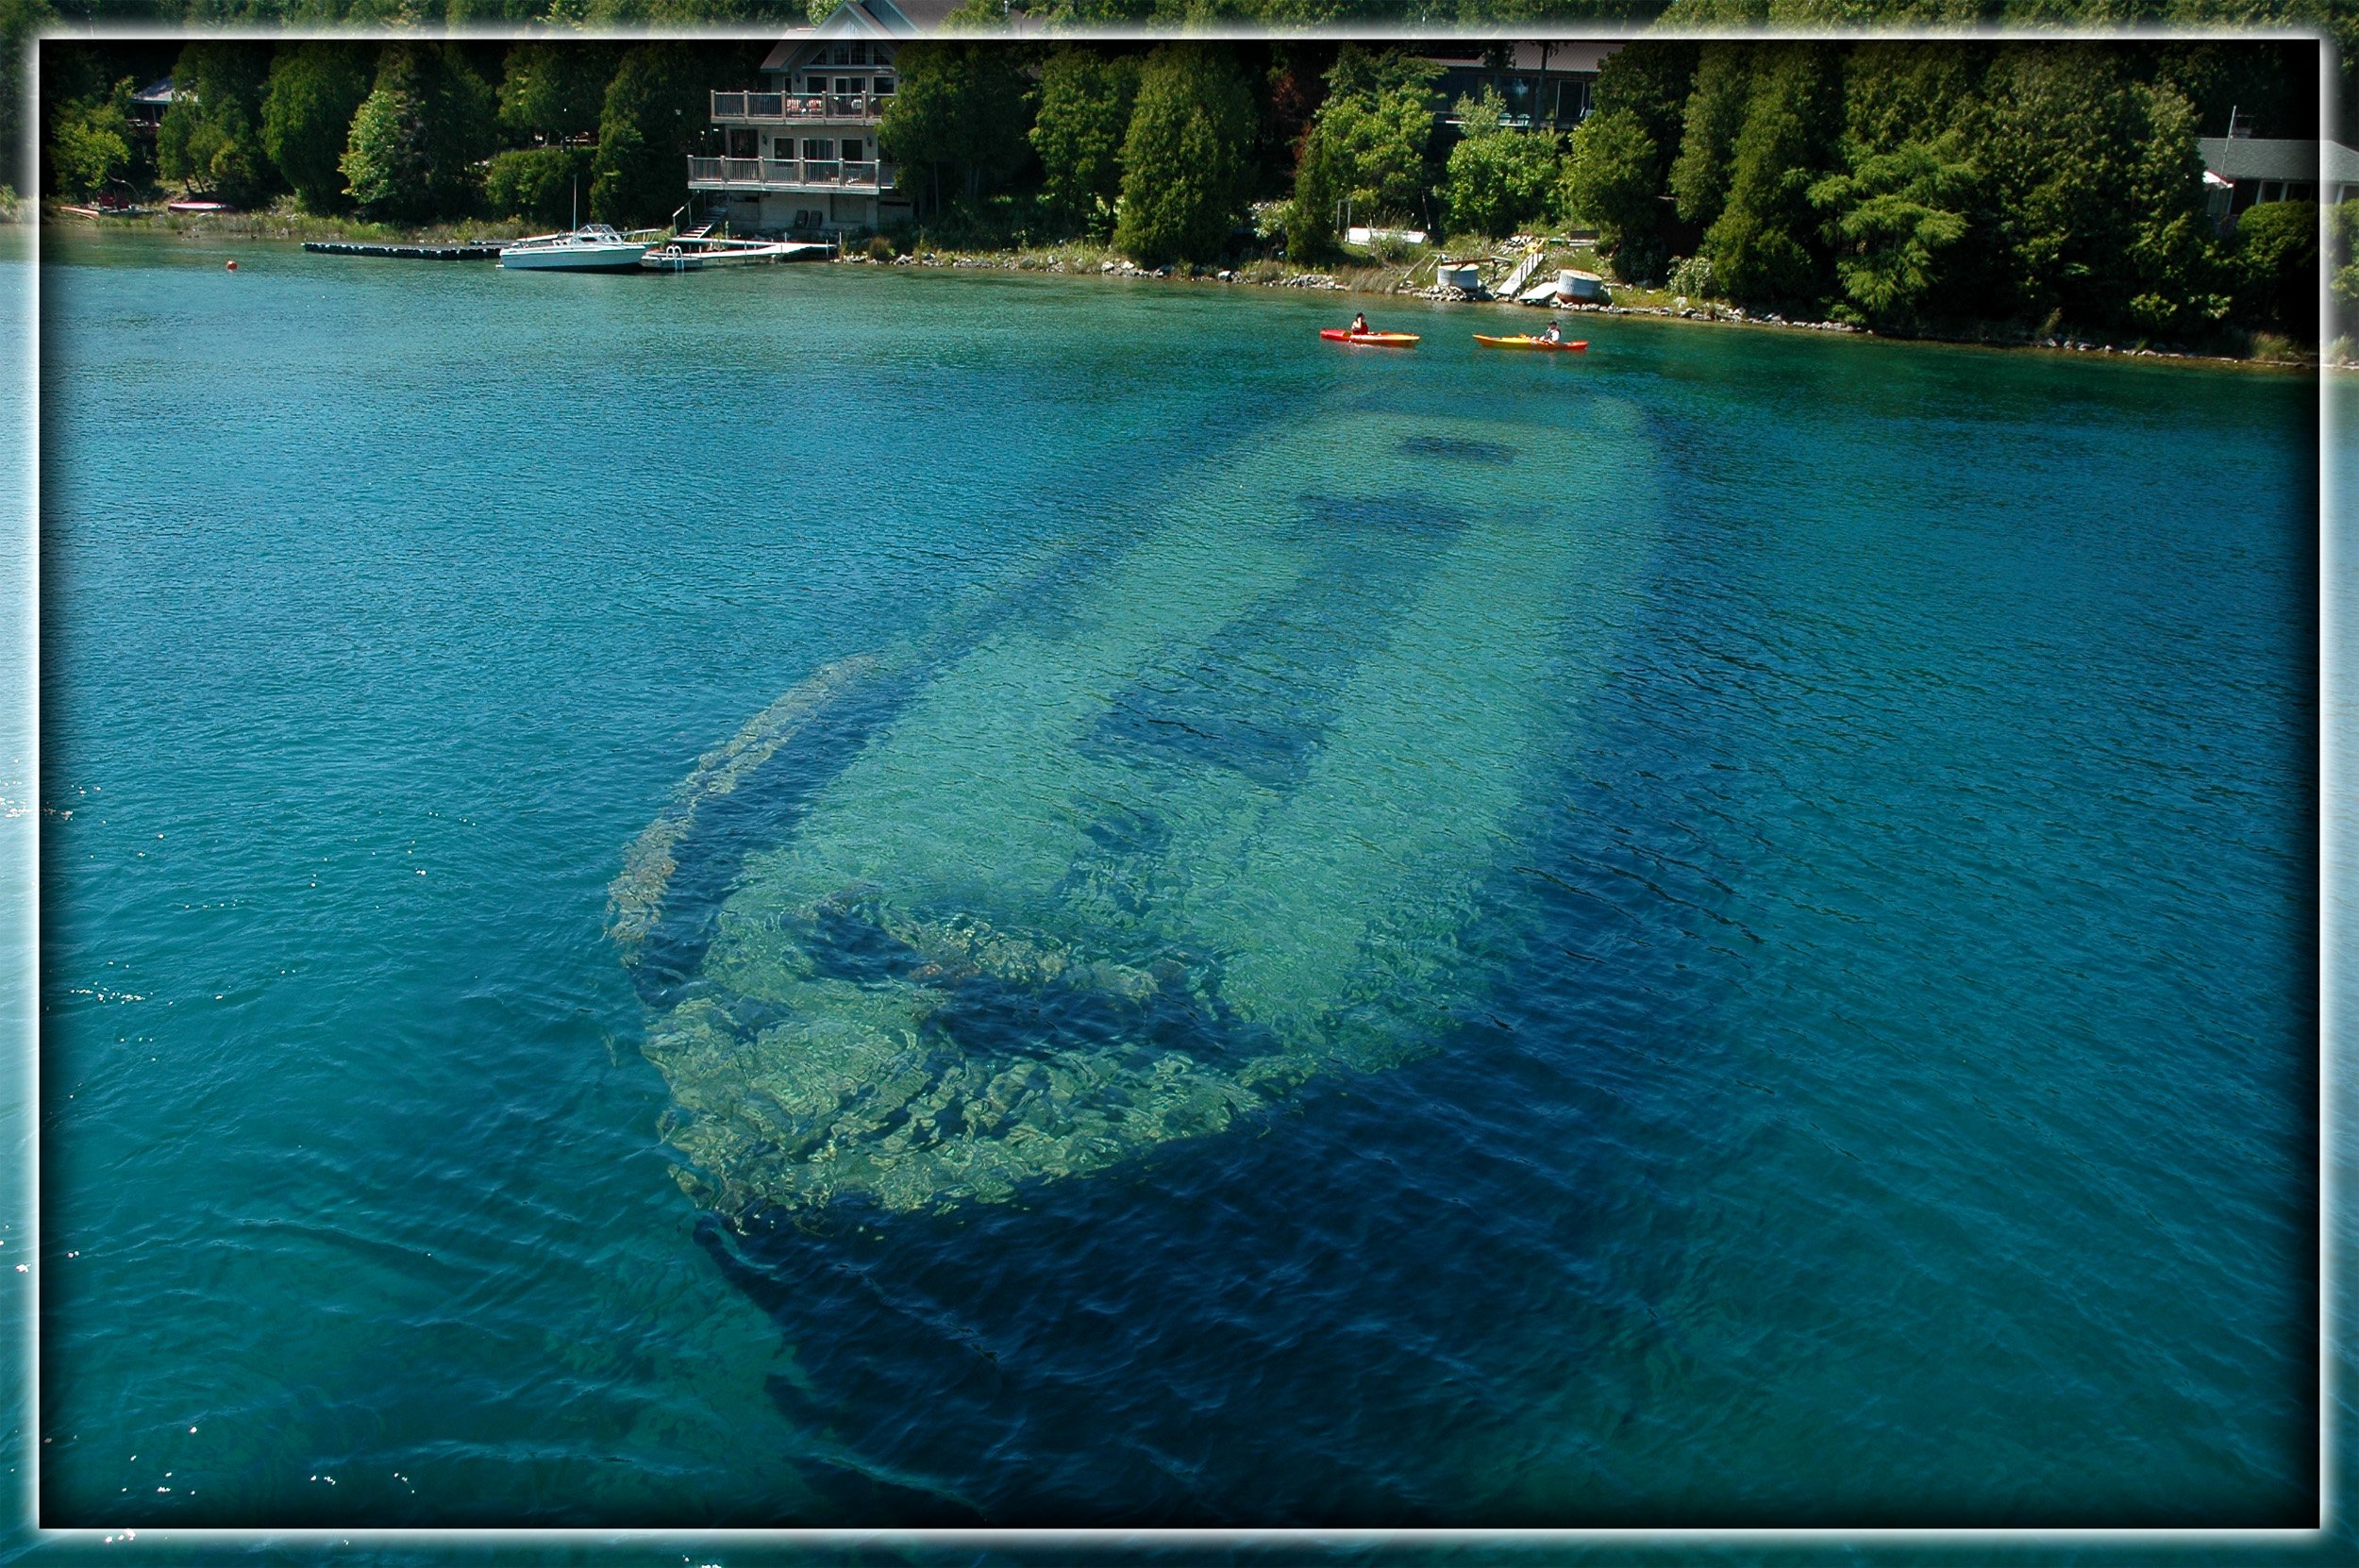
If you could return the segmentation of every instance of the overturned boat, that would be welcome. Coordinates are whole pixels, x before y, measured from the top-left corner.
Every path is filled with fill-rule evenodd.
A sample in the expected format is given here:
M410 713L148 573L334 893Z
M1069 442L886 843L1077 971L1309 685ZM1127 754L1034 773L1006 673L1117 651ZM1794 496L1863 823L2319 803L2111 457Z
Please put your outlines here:
M651 1006L645 1051L672 1090L664 1130L687 1192L743 1228L839 1205L899 1212L1006 1201L1036 1184L1104 1170L1159 1145L1220 1134L1335 1075L1380 1071L1446 1045L1465 990L1461 941L1548 790L1569 726L1582 724L1653 531L1631 411L1596 399L1581 442L1547 428L1354 411L1310 423L1195 477L1146 528L1043 602L962 620L929 643L845 660L812 675L704 760L630 851L613 891L613 931ZM748 843L711 828L722 817L770 825ZM743 803L766 786L792 801L765 817ZM1574 512L1532 497L1581 496Z

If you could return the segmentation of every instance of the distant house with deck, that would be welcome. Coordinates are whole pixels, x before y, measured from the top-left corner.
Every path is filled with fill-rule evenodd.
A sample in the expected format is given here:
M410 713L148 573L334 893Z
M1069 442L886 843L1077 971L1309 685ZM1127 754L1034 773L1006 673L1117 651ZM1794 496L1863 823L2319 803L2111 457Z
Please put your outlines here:
M2331 206L2359 196L2359 151L2331 141L2267 139L2233 135L2198 140L2213 220L2224 227L2253 205L2283 201L2310 201Z
M1594 85L1602 63L1621 46L1617 41L1503 42L1429 46L1421 53L1443 70L1435 84L1443 124L1456 125L1456 105L1461 97L1477 97L1487 87L1503 99L1505 123L1519 128L1569 133L1590 110Z
M895 192L895 166L881 158L877 140L878 124L896 89L895 54L900 43L937 30L956 0L845 0L820 25L789 32L761 62L758 87L711 92L711 121L722 136L723 155L689 158L689 188L706 196L707 212L740 230L828 233L881 227L910 217L910 204Z

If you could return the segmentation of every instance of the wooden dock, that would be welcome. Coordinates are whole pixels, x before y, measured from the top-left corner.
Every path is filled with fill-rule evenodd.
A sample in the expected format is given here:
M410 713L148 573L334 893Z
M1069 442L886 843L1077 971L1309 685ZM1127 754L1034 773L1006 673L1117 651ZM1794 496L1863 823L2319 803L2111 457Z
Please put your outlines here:
M304 242L304 250L314 253L394 259L455 261L497 260L501 242L494 242L448 245L429 245L329 241Z

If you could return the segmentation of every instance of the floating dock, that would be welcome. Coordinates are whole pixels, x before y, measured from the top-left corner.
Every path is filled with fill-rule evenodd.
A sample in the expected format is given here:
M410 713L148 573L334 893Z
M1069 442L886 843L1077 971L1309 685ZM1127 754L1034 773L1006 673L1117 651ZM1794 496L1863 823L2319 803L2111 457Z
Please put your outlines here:
M314 253L394 259L449 261L497 261L502 242L494 242L447 245L407 244L334 241L304 242L304 250Z

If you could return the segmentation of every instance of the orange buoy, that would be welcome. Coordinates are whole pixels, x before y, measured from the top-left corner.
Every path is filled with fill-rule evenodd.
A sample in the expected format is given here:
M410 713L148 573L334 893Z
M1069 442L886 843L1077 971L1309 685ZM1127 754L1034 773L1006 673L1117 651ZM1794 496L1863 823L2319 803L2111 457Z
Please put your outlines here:
M226 262L226 270L233 272L237 270L238 264L235 259L231 259Z

